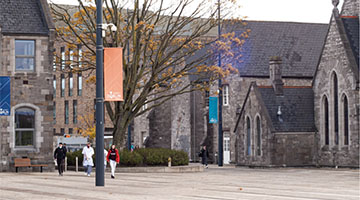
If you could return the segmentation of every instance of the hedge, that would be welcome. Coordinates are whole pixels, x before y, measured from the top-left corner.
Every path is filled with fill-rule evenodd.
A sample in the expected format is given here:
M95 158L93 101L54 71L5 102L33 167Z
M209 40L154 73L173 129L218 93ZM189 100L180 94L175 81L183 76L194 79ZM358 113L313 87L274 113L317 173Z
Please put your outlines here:
M167 166L169 156L172 160L172 166L189 165L189 159L187 153L181 150L174 150L162 148L141 148L135 150L131 152L127 150L120 151L120 166L132 167L137 166ZM77 156L81 167L83 158L82 150L78 150L80 151L70 152L67 153L68 163L69 166L75 166L75 160ZM95 164L95 154L93 157Z

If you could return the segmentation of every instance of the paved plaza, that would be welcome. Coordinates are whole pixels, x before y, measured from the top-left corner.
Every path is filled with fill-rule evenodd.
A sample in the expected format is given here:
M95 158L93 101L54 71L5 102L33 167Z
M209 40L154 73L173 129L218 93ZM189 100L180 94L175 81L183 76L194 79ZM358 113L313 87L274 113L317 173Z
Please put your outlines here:
M299 200L315 199L328 200L358 200L360 196L359 189L359 170L351 169L310 169L288 168L258 169L224 167L220 169L216 166L211 166L203 172L189 173L116 173L116 179L110 179L110 174L106 173L105 187L95 187L95 173L90 177L85 176L82 172L65 171L64 176L59 177L56 172L46 173L0 173L0 199L8 200L17 199L31 199L42 200L60 199L123 200L135 200L139 199L154 200L182 200L186 199L193 200L218 200L222 199L226 200L269 199L280 200L284 199Z

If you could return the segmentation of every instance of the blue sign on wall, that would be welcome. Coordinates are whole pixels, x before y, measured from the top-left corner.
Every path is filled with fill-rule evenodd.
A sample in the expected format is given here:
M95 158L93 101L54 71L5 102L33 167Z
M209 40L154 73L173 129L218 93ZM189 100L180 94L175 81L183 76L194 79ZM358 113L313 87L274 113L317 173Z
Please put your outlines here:
M209 97L209 123L218 123L218 97Z
M0 77L0 116L9 116L10 114L10 77Z

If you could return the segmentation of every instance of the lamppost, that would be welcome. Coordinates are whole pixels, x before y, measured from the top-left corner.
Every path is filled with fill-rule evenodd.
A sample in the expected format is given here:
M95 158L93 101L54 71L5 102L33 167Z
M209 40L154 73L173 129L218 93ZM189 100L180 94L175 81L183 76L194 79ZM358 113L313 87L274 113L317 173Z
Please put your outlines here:
M104 149L103 151L104 145L104 90L103 67L103 37L105 37L105 30L109 27L111 27L111 31L115 32L118 28L113 24L103 24L102 15L103 10L102 7L103 0L97 0L96 3L96 164L96 186L104 186Z
M218 103L219 114L218 119L219 117L218 124L218 153L219 151L218 160L218 166L223 166L223 141L222 114L222 106L223 102L222 95L222 83L221 76L218 81L219 94L218 96L219 100ZM220 22L221 24L220 15L220 0L218 0L218 39L220 42L221 36L221 31ZM219 50L218 59L218 66L221 67L221 54Z

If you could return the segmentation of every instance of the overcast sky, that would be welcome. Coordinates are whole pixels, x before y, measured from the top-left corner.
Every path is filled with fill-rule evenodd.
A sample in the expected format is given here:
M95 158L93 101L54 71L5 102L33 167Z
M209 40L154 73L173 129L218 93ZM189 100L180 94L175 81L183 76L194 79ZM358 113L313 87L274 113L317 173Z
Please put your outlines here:
M333 6L330 0L238 0L241 7L238 12L243 16L247 16L249 20L282 21L306 22L325 23L329 23L332 11ZM47 0L55 3L68 4L76 4L77 0ZM340 0L339 9L340 11L342 4L343 0Z

